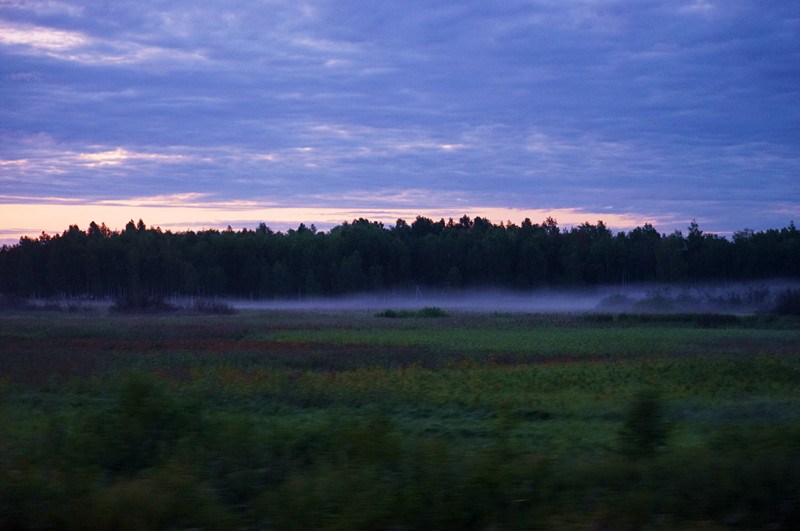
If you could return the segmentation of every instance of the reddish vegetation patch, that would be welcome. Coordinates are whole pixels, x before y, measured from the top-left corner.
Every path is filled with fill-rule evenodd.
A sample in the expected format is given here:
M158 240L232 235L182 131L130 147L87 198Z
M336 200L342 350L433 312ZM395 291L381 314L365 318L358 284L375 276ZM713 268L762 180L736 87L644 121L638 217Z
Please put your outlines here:
M264 356L266 366L283 359L290 368L292 359L312 370L325 368L340 369L349 366L348 360L390 356L402 359L408 357L410 365L419 349L380 347L373 347L361 345L336 345L325 343L262 341L240 341L212 338L145 341L93 338L79 338L64 340L49 338L40 339L14 338L0 344L0 374L9 378L12 382L42 384L52 379L63 381L75 378L87 378L96 377L110 370L124 369L135 356L162 357L168 360L171 354L187 354L233 356L240 354ZM168 379L182 380L186 378L192 366L175 367L174 360L163 365L147 363L148 368ZM128 359L120 360L119 354Z
M6 342L0 349L0 364L1 372L13 382L17 382L41 384L52 378L63 379L91 377L98 374L103 353L97 349L90 350L83 347L75 347L71 344L63 344L50 340L19 340L11 342Z
M179 352L214 352L223 353L233 351L268 351L275 348L273 345L250 342L246 344L219 340L145 341L132 342L112 339L80 338L65 340L46 338L41 339L19 338L4 341L0 348L0 372L14 382L40 384L52 379L64 380L97 376L112 368L114 354L121 353L129 354L138 353L144 356L163 355ZM186 372L188 368L180 369L166 368L161 370L170 373Z
M145 328L141 331L145 337L137 337L134 330L123 330L118 337L93 337L88 333L82 337L59 337L57 332L44 338L6 337L0 342L0 377L18 383L42 384L49 380L64 381L75 378L90 378L132 367L139 367L158 374L165 379L181 381L187 379L193 369L229 367L244 370L259 368L293 371L333 372L363 367L401 368L414 365L432 369L457 366L461 363L484 363L497 366L540 364L601 363L621 363L634 359L644 363L648 359L639 355L592 357L561 355L541 355L499 351L470 356L440 348L310 342L296 342L240 340L230 336L230 331L208 328L169 330L167 337L156 337L163 331ZM749 356L765 351L789 354L796 351L796 345L778 342L766 345L754 340L727 340L718 342L706 354L723 355L728 357ZM679 352L671 352L670 357L696 356L704 354L696 351Z
M235 341L223 339L184 339L178 340L127 342L116 342L110 349L116 351L149 353L154 351L167 353L174 352L205 352L222 354L233 352L261 352L284 351L305 351L312 350L312 343L288 343L273 341Z

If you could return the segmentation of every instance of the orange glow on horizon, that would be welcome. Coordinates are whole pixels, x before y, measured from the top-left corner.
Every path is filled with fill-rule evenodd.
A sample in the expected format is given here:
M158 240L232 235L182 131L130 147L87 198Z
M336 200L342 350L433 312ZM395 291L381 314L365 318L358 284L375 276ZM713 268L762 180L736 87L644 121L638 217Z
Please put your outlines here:
M575 209L523 209L492 207L448 208L431 209L389 208L289 207L259 204L248 201L188 203L200 199L197 194L178 195L115 201L101 201L90 203L63 200L44 203L30 202L1 204L0 209L0 238L7 243L17 241L21 236L38 237L42 232L59 235L71 225L77 225L85 231L90 222L105 223L111 230L122 230L128 221L142 219L147 225L177 232L186 230L223 229L229 225L236 230L244 228L255 229L262 221L275 230L295 229L299 224L314 225L323 230L360 218L381 222L391 227L398 219L405 219L410 225L419 215L435 220L452 218L456 220L464 216L485 218L496 224L510 222L520 224L526 217L535 223L542 223L548 216L556 219L560 227L568 227L588 222L592 224L602 220L610 229L629 230L655 221L633 214L619 214L586 212Z

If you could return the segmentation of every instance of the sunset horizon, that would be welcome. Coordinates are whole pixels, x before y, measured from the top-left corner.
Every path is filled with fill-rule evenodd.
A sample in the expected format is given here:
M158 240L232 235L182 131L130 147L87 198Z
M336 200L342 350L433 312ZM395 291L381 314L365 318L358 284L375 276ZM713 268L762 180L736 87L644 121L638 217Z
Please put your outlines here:
M663 233L684 230L694 219L705 232L728 236L745 229L758 231L788 226L800 212L800 152L797 141L799 82L794 66L800 58L800 12L795 4L698 0L674 2L512 2L490 6L479 3L383 3L364 8L345 3L244 2L240 4L116 2L112 5L33 0L0 4L0 244L98 222L119 230L130 218L172 230L207 228L253 228L261 221L279 231L311 223L323 230L361 217L391 225L396 219L482 217L496 223L555 218L562 228L600 221L617 231L650 223Z
M74 225L85 231L90 223L103 224L113 231L121 231L129 221L144 221L147 227L174 231L221 230L230 227L235 230L253 230L262 223L276 231L285 231L298 228L301 224L308 227L313 226L322 231L359 219L381 223L390 228L400 219L410 224L418 217L430 218L434 221L458 220L464 216L485 219L494 224L520 224L526 219L539 225L549 218L554 219L562 231L581 224L602 222L614 232L626 231L649 224L664 233L684 231L692 220L684 223L667 218L661 220L628 214L624 215L606 212L589 213L567 208L550 210L511 208L443 208L415 209L410 207L383 208L287 207L273 205L261 206L246 201L217 203L213 202L188 202L182 197L160 197L115 201L111 200L88 204L77 200L56 200L48 198L51 202L6 204L0 216L0 245L13 245L22 237L35 238L44 233L51 235L59 234ZM34 230L23 228L32 225L36 226Z

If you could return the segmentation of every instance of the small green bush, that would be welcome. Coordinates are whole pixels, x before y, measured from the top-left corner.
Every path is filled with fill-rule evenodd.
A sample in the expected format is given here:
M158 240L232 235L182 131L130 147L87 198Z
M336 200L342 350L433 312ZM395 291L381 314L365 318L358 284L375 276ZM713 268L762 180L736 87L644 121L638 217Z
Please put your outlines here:
M196 412L198 405L176 394L164 383L145 373L132 371L124 376L116 397L108 406L92 411L83 417L67 441L67 452L78 466L94 464L118 473L134 473L157 464L172 455L180 439L196 434L201 428L202 419Z
M619 433L620 449L623 455L633 458L651 457L656 454L658 450L666 444L668 436L668 425L661 396L655 391L648 388L637 393L624 417Z
M440 308L438 307L426 307L421 309L416 312L416 317L427 318L436 318L447 317L449 314Z
M450 316L450 315L439 307L425 307L417 311L407 310L395 310L389 309L376 313L374 317L395 318L438 318Z

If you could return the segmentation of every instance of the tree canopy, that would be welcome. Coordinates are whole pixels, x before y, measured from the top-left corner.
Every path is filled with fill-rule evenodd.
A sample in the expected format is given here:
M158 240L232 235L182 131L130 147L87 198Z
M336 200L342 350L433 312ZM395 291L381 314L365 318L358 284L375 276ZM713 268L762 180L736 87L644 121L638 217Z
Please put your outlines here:
M551 217L539 225L526 219L519 225L510 222L495 224L482 217L435 221L419 215L411 224L399 219L392 227L362 218L344 223L325 233L303 224L284 233L273 231L263 223L256 229L172 232L131 220L122 231L112 231L104 224L91 223L85 232L74 224L60 234L21 239L18 244L0 248L0 293L20 297L85 296L118 298L134 292L153 296L182 295L260 298L337 295L354 292L409 288L420 285L451 289L486 286L519 289L540 287L721 280L738 281L783 277L800 277L800 233L791 222L788 227L757 232L745 228L729 239L701 231L695 222L683 233L661 234L651 224L615 234L601 221L563 229Z

